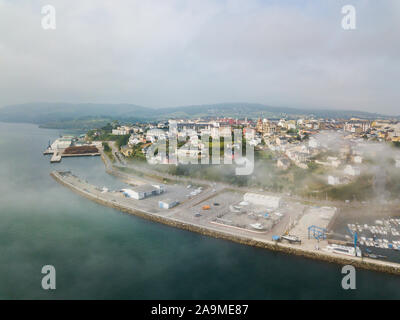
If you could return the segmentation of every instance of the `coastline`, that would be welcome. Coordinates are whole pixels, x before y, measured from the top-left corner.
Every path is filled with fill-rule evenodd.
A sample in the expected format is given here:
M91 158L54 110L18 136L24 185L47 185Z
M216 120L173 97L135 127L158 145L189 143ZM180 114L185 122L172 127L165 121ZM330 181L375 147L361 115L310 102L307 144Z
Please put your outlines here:
M128 207L120 203L111 201L92 194L73 185L67 181L57 172L55 170L49 174L59 183L67 187L76 193L102 205L124 212L138 216L145 219L173 227L189 231L216 238L227 240L238 243L265 249L304 257L331 263L335 263L341 265L352 265L357 268L400 275L400 264L366 258L359 258L347 256L340 256L336 254L321 251L309 250L302 248L297 245L293 245L281 243L277 243L273 241L263 240L235 234L231 232L219 230L212 227L205 227L189 222L180 220L170 217L166 217L158 214L145 211L145 210L132 207ZM115 173L113 169L107 168L107 162L101 155L106 164L106 170Z

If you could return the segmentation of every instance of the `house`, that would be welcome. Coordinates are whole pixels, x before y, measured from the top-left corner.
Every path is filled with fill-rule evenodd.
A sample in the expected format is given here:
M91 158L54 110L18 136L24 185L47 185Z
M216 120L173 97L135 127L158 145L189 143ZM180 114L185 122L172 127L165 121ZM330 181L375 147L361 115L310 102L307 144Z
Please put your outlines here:
M219 128L220 127L212 127L210 131L211 137L214 139L218 139L220 137Z
M338 177L332 176L328 176L328 184L331 185L336 185L340 184L340 178Z
M183 158L198 159L198 157L200 153L199 149L197 147L195 148L190 148L186 146L183 146L177 150L177 154L178 158Z
M249 140L248 144L251 146L256 146L260 144L261 144L261 138L257 138Z
M361 164L363 160L363 159L360 155L357 155L353 156L353 162L359 164Z
M164 199L164 200L159 201L159 208L165 209L169 209L174 207L179 204L179 201L175 200L168 199Z
M344 168L344 173L351 176L359 176L360 174L361 173L359 168L358 167L354 167L350 165L347 165L345 169Z
M126 157L130 157L132 154L133 153L133 149L130 147L126 145L127 146L122 146L120 150L122 154Z
M141 138L140 137L140 136L132 134L130 137L128 144L132 146L136 145L142 142Z
M341 160L336 157L329 156L328 158L327 156L328 163L329 161L331 166L336 168L340 166L341 164Z
M278 123L278 127L279 126L283 128L287 129L287 124L285 119L280 119Z
M126 135L130 134L130 128L125 126L121 126L121 127L116 128L118 129L113 129L112 132L113 135Z
M244 131L245 139L248 140L253 140L255 137L255 130L251 128L244 128L243 131Z
M231 137L232 135L232 131L230 126L223 126L225 127L220 127L219 130L219 136L222 137Z

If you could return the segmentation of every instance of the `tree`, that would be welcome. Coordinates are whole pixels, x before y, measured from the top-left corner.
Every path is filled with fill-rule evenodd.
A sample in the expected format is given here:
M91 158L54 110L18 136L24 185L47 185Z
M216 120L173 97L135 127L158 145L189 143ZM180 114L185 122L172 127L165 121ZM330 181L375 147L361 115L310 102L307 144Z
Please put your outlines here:
M102 145L105 152L110 152L111 150L111 149L108 143L106 142L102 142Z
M116 140L116 144L119 149L123 146L127 145L127 144L129 140L130 135L121 135L123 136L118 136Z

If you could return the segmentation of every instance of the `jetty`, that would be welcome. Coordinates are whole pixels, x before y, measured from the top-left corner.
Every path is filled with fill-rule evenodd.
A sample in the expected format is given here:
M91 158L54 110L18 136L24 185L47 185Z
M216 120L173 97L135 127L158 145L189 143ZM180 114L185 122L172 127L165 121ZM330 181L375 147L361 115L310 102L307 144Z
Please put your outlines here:
M57 163L61 162L62 156L60 152L59 151L55 151L52 156L50 162L53 163Z
M82 146L72 146L65 148L55 148L53 149L50 147L43 152L44 155L52 155L51 159L50 160L51 163L60 163L62 159L62 158L69 157L79 157L96 156L100 156L100 153L97 147L98 146L90 145L84 145Z
M152 205L150 201L130 199L125 197L122 192L114 191L105 191L100 188L90 184L69 172L62 172L54 171L50 174L57 182L69 188L76 193L100 204L156 222L213 237L270 250L277 251L342 265L353 265L354 267L400 275L400 264L387 261L378 260L365 257L347 256L321 250L300 244L295 244L273 241L271 238L267 239L266 235L249 232L244 229L228 228L222 224L213 224L211 218L207 217L203 219L194 217L187 212L196 205L195 201L201 203L205 201L209 198L212 191L205 191L204 194L200 195L188 200L184 203L169 210L155 209L157 207ZM221 194L221 190L217 193Z

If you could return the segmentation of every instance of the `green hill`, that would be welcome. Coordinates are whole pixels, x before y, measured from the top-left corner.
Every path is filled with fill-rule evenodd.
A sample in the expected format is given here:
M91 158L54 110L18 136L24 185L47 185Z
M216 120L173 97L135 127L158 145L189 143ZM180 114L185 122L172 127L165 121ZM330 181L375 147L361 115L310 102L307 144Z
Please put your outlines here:
M254 119L259 117L274 118L288 117L289 118L309 117L324 118L339 118L344 119L355 117L369 119L384 118L382 119L394 118L390 116L359 111L343 110L315 109L301 109L285 107L273 107L261 104L247 103L229 103L159 108L149 108L131 104L96 104L90 103L84 104L62 103L44 103L29 103L17 105L6 106L0 109L0 121L9 122L17 122L32 123L51 128L63 128L88 129L98 127L110 121L115 120L130 122L133 121L154 121L165 120L173 118L201 118L221 117L244 118Z

